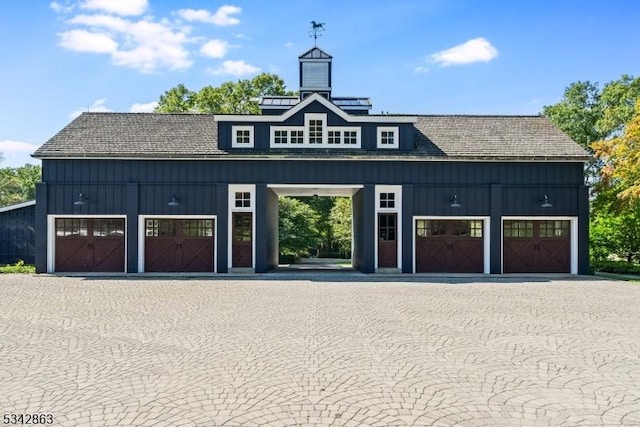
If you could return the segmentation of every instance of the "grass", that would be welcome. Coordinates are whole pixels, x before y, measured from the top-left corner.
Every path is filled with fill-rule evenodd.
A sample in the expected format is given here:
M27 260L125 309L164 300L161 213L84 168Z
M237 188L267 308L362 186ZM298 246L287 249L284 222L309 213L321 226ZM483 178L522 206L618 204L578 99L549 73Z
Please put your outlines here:
M35 274L35 266L26 264L21 260L13 265L7 265L0 268L0 274L5 274L9 273L18 274Z

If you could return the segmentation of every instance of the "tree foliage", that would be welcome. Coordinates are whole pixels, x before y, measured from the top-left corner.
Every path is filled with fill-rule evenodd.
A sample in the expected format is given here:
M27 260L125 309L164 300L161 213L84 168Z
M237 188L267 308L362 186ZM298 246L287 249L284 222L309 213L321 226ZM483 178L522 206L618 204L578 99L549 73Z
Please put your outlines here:
M352 202L351 198L345 197L340 197L335 199L335 203L330 212L330 220L333 230L333 237L337 251L347 256L351 251L352 235Z
M8 167L0 169L0 206L6 206L35 199L35 184L41 180L41 167L36 165L27 164L20 167Z
M160 96L158 105L155 109L156 112L167 113L200 113L223 114L260 114L259 101L261 97L271 95L295 95L295 92L287 91L283 80L277 75L263 72L252 79L245 79L234 82L225 82L216 87L208 85L197 92L190 90L182 84L170 89Z
M315 226L317 219L317 213L307 204L295 198L283 197L279 197L279 252L284 255L292 255L300 257L308 255L309 249L318 247L320 240L320 236Z
M640 97L640 79L624 74L620 79L607 83L600 91L599 84L586 81L574 82L566 88L562 100L555 104L543 107L543 114L549 118L552 122L587 150L592 151L591 144L599 140L610 138L621 132L624 126L633 116L635 103Z
M635 112L622 131L621 135L610 139L603 139L592 144L596 156L602 161L603 165L601 169L602 185L617 189L619 198L627 200L632 203L640 201L640 98L635 104Z
M559 103L544 107L543 113L557 126L596 157L587 170L588 181L594 188L591 210L590 243L592 258L599 260L611 255L617 255L631 261L640 255L640 189L640 79L623 74L620 79L605 84L601 91L598 85L590 82L575 82L565 90L563 99Z

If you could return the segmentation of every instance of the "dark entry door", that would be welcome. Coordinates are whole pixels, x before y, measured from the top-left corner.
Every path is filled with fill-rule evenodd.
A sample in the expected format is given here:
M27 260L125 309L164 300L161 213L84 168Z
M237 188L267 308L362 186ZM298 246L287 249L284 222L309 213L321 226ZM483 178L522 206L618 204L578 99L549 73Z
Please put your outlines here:
M439 273L443 272L452 273L483 273L484 267L483 220L416 220L416 272Z
M55 223L56 236L55 251L55 271L60 272L125 272L125 246L124 219L116 218L56 218Z
M397 268L397 213L378 213L378 268Z
M540 221L530 220L510 220L504 222L503 230L504 242L503 246L504 260L503 269L504 273L570 273L570 220L544 220Z
M253 266L252 251L252 213L248 212L236 212L232 214L232 268L249 268Z
M214 220L210 219L146 219L145 224L145 271L150 272L214 272Z

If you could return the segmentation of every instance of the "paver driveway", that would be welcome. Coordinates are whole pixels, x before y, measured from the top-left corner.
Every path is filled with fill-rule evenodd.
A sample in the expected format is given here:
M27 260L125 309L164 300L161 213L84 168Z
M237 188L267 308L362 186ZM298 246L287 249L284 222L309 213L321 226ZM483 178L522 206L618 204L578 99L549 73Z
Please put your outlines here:
M588 279L508 283L506 279L480 279L480 283L465 283L465 279L445 279L449 284L403 279L387 282L362 276L324 275L312 280L287 280L281 275L270 280L200 279L189 280L72 278L0 275L0 414L52 413L55 425L113 425L134 426L371 425L382 426L415 425L507 426L530 425L640 425L640 285Z

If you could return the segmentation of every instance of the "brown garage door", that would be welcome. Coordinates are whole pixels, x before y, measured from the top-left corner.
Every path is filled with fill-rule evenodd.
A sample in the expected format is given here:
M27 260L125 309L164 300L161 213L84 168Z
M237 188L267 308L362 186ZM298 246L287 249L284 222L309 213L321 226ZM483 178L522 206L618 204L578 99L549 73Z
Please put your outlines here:
M55 223L56 234L55 247L55 271L60 272L125 272L125 219L103 218L56 218Z
M484 267L483 220L416 220L416 272L424 272L437 273L444 272L467 273L483 273Z
M503 248L504 258L503 269L504 273L570 273L570 220L510 220L504 222L503 231L504 241Z
M214 220L210 219L146 219L145 224L145 272L214 272Z

